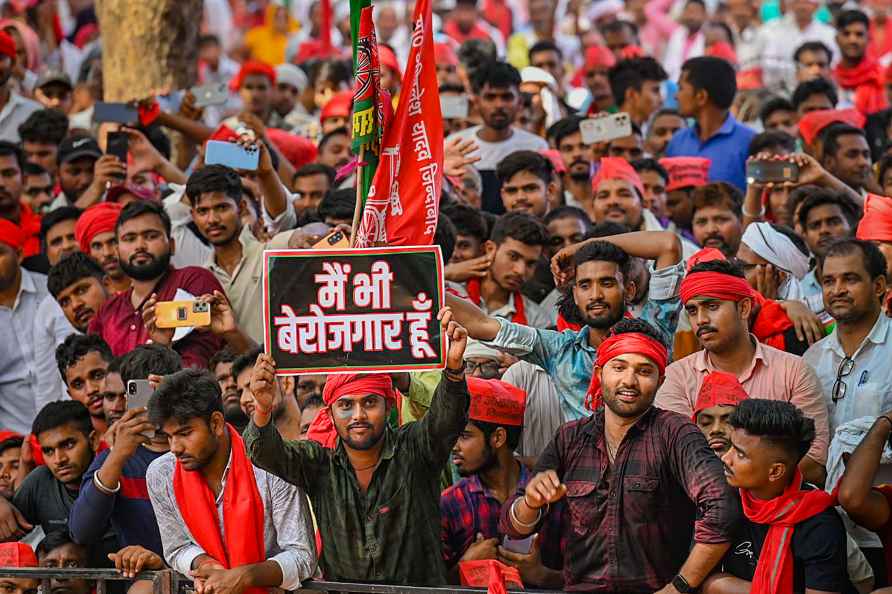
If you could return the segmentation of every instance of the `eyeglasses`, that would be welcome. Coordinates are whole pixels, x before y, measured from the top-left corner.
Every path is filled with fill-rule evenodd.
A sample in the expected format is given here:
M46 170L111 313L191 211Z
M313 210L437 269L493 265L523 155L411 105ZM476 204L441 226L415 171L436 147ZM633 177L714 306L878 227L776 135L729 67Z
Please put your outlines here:
M855 364L854 360L849 357L845 357L841 362L838 368L836 378L831 393L832 401L835 405L840 400L844 398L846 394L847 386L844 382L843 379L851 374L854 368Z
M495 379L499 377L500 365L498 362L483 362L465 361L466 367L465 371L468 375L472 375L479 370L479 376L484 379Z

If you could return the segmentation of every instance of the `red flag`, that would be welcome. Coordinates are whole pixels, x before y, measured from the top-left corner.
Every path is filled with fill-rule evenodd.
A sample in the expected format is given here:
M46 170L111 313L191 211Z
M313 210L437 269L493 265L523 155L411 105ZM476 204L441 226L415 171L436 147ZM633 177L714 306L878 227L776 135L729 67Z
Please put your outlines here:
M332 13L331 0L321 0L320 5L320 40L321 50L325 56L329 56L334 55L331 36L332 20Z
M428 245L432 243L437 223L443 174L443 122L441 116L432 30L431 0L417 0L413 19L412 45L402 82L400 100L394 116L385 131L381 146L380 159L357 233L355 247L368 247L378 245Z

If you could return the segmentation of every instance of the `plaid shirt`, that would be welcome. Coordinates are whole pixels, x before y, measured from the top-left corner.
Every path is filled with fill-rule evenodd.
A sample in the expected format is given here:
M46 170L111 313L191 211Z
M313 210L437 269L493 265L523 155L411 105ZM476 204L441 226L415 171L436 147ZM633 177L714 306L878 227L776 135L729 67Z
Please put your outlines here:
M443 491L440 500L443 554L447 567L452 567L457 563L475 540L478 533L483 535L484 539L500 538L504 535L499 529L500 516L502 505L494 495L482 485L478 473L465 478ZM552 514L540 532L541 553L544 566L553 569L562 568L561 543L561 513ZM517 487L517 492L522 493L532 475L525 466L521 464Z
M536 472L554 469L567 488L566 504L569 509L564 560L565 590L570 591L650 593L661 589L675 576L688 556L692 538L697 543L716 544L729 542L733 528L740 516L739 500L724 479L721 461L709 448L700 430L679 414L652 408L631 427L619 447L614 465L610 467L604 436L604 407L588 418L563 425L555 438L538 459ZM500 526L505 533L520 536L512 527L508 513L512 499L503 508Z

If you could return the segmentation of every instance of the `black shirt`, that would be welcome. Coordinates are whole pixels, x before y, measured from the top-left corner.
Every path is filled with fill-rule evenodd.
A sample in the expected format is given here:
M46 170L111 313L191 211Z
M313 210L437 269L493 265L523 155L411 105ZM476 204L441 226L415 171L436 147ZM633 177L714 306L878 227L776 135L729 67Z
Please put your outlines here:
M848 582L847 571L846 536L844 525L836 509L832 507L800 523L795 526L791 543L794 562L794 593L804 593L805 588L830 592L840 592ZM723 571L745 580L752 581L764 541L770 526L766 524L755 524L744 517L740 524L739 532L732 541L732 546L723 560ZM810 490L807 485L803 490Z

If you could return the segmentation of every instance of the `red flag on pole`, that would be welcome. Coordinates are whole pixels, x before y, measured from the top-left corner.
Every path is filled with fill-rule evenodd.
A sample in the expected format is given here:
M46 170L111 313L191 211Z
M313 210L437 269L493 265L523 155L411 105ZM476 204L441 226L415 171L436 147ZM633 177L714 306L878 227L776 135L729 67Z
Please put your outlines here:
M402 82L400 99L394 117L385 131L381 146L380 159L369 193L355 242L355 247L368 247L378 245L428 245L432 243L437 223L443 174L443 122L441 116L432 30L431 0L418 0L415 6L410 53Z
M324 56L331 56L333 53L333 49L331 36L332 22L332 13L331 0L321 0L320 5L320 45Z

